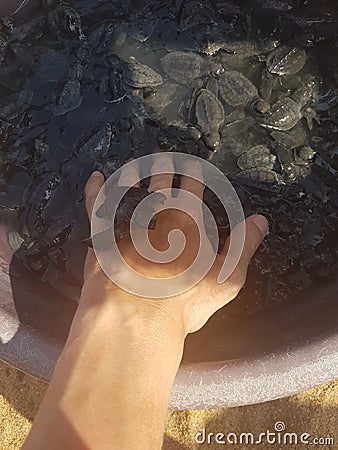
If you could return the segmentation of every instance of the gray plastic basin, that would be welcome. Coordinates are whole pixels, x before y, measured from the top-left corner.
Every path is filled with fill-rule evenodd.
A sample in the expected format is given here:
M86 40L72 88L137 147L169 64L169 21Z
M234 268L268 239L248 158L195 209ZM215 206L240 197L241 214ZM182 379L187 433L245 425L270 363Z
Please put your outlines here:
M182 409L194 409L244 405L266 401L289 395L338 378L338 280L336 276L335 281L304 293L290 303L277 305L260 313L238 318L236 322L223 320L222 311L199 332L188 337L183 360L174 383L170 404L171 408ZM23 371L44 380L49 380L58 357L63 347L76 307L75 303L31 276L15 257L10 261L6 239L6 225L1 223L0 231L0 358ZM14 13L22 2L11 0L1 0L0 15Z

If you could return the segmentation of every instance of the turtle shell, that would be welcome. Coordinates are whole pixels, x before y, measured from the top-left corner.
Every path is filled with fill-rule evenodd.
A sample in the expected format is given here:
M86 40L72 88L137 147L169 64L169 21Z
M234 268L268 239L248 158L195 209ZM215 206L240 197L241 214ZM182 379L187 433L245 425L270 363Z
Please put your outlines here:
M303 68L306 59L306 55L304 49L297 47L289 47L285 45L281 45L274 50L270 53L267 59L267 68L270 73L280 75L293 75L299 72Z
M186 84L202 75L204 67L204 59L200 56L196 54L187 52L171 52L161 58L161 64L164 71L169 77L178 82L182 84Z
M264 145L257 145L252 147L238 158L237 163L238 167L244 170L255 168L265 168L272 169L274 165L276 160L276 156L271 153L268 147Z
M208 147L216 148L220 143L219 126L224 120L224 111L223 106L216 96L206 89L201 89L196 100L195 109L196 119Z
M293 149L302 146L306 143L308 136L307 131L303 125L300 123L293 128L287 132L283 131L275 130L271 132L271 136L278 144L282 144L288 148Z
M222 98L225 102L231 106L235 107L248 104L247 103L251 100L258 96L258 91L255 85L247 78L241 73L236 71L229 71L224 73L219 77L218 82L219 88L219 92Z
M128 62L127 62L123 72L123 77L126 84L130 86L135 88L154 87L159 86L163 84L163 80L162 76L150 67L139 62L135 58L131 57Z
M278 101L273 105L268 114L265 115L261 123L262 126L269 129L284 131L287 131L291 129L297 124L301 117L301 109L298 104L291 98L287 97Z
M97 217L102 218L106 218L110 220L114 217L115 214L125 220L130 221L137 206L150 195L150 192L143 188L128 187L120 186L118 187L114 186L114 188L110 189L106 196L104 203L99 207L96 213ZM162 203L165 201L164 195L160 193L154 193L149 199L146 206L155 214L152 208L152 205L157 202ZM137 224L140 226L144 226L142 217L137 217ZM120 200L121 194L122 196L122 200Z
M270 169L264 168L252 168L240 172L240 173L235 176L235 181L246 185L253 186L258 188L269 189L269 186L279 184L281 181L280 177L278 173Z

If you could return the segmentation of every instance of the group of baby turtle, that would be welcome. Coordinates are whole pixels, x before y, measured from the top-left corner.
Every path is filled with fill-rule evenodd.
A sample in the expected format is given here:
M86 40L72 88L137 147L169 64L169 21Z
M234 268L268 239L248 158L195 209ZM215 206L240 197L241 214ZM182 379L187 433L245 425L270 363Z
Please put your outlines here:
M319 78L309 73L290 82L290 77L301 71L306 63L306 53L304 49L277 44L274 39L255 49L249 48L248 42L231 43L232 55L241 55L231 64L228 57L229 53L218 52L214 55L205 55L191 52L175 51L166 54L159 59L162 73L142 63L132 56L125 62L119 61L123 67L121 71L124 83L133 89L133 95L139 96L150 117L157 120L164 126L175 127L176 132L193 141L202 140L209 151L209 156L212 160L214 152L222 152L222 143L232 136L259 126L266 130L264 139L270 138L269 146L263 144L241 149L244 154L237 166L242 172L238 175L254 183L277 182L289 182L308 173L305 169L314 157L315 151L307 144L316 114L312 108L317 104L320 86ZM259 88L238 69L247 71L247 67L243 65L247 58L255 58L259 64L261 83ZM288 145L290 131L298 135L297 145ZM282 169L278 173L275 169L276 156ZM296 87L284 87L283 82L295 83ZM305 118L308 132L304 132L303 116ZM172 117L171 111L174 107L176 114ZM256 51L271 50L266 54ZM257 73L251 73L251 78L257 77Z
M335 210L331 204L332 188L337 168L332 143L337 132L337 66L332 65L333 75L326 79L312 49L333 39L322 31L332 18L326 13L312 25L298 13L301 2L250 0L242 8L236 2L187 0L163 2L68 0L36 0L33 14L0 19L0 214L13 226L8 235L9 242L17 257L39 277L53 284L64 273L76 272L71 280L81 280L80 270L73 267L71 255L90 234L84 213L83 196L84 185L92 169L100 169L107 177L127 161L157 150L186 152L211 160L232 180L242 199L246 212L261 212L269 215L272 238L278 234L280 203L290 203L289 218L297 223L297 210L313 211L299 215L299 229L303 229L319 203L331 218ZM263 272L278 259L285 268L289 259L285 235L267 259L266 252L254 262ZM119 210L118 234L122 235L139 194L133 191ZM206 192L206 203L217 213L216 222L221 230L228 230L226 220L219 211L219 202ZM312 245L298 233L293 236L299 251L293 262ZM332 226L323 219L323 240ZM140 200L145 196L146 185L139 192ZM269 29L269 18L275 17ZM296 37L290 39L290 29Z

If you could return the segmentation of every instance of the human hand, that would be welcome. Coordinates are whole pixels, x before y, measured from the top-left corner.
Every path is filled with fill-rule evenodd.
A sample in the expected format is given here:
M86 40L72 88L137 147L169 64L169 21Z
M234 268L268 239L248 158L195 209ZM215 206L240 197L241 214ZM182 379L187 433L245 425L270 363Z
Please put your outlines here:
M109 280L102 270L92 249L89 249L85 269L84 297L90 298L91 305L97 305L106 300L131 309L136 314L157 316L159 321L164 321L166 328L185 336L200 329L214 313L235 298L245 283L249 262L266 234L268 226L267 220L263 216L255 215L246 219L246 236L243 251L235 269L225 282L219 283L217 279L225 259L229 243L229 236L221 254L216 255L214 263L208 273L199 283L189 290L173 297L153 299L134 295L123 291ZM125 261L136 271L146 277L167 278L182 272L189 267L197 255L200 242L204 242L203 252L204 257L214 252L206 236L202 215L203 181L201 166L191 164L185 168L186 176L182 176L180 183L180 192L177 198L168 198L167 210L159 211L155 230L148 230L149 241L156 250L163 252L169 249L168 235L171 231L177 229L184 233L186 241L182 254L173 261L165 264L155 263L144 258L135 249L128 235L119 244L120 251ZM153 167L161 166L163 174L152 176L149 191L163 191L172 187L174 168L169 155L156 154ZM86 186L86 205L89 218L91 219L96 198L104 183L103 175L96 172L90 178ZM139 187L138 167L134 165L126 171L122 170L118 185ZM195 210L194 220L183 211L188 209L191 197L184 195L185 191L194 195L200 200L192 206ZM118 264L113 258L111 265ZM143 231L136 228L136 234Z
M236 268L223 283L218 278L227 254L231 255L231 244L228 239L221 254L214 253L205 230L202 206L203 182L200 163L184 166L178 196L172 199L171 190L167 192L166 209L161 211L161 204L157 205L159 211L155 230L136 228L136 244L143 243L148 232L151 246L163 253L170 249L172 230L180 230L186 237L184 250L170 262L158 264L147 259L136 251L128 235L119 242L119 249L126 262L145 277L165 279L185 270L191 275L191 265L201 244L203 260L213 256L211 270L189 289L182 290L176 296L157 298L141 297L122 289L108 277L99 264L93 249L89 249L85 267L85 278L80 301L64 348L56 366L50 386L25 447L27 449L62 448L111 448L113 442L121 449L162 449L163 434L167 416L167 409L174 379L182 358L186 334L199 330L213 313L236 297L244 283L249 262L267 231L267 220L257 215L245 219L246 236L243 250ZM153 169L161 165L160 175L152 175L149 191L158 191L172 187L174 169L171 155L158 154L154 156ZM86 204L89 218L94 218L93 211L96 199L104 183L103 174L93 173L86 186ZM123 186L138 186L138 167L134 164L125 166L120 175L119 184ZM130 274L112 251L105 250L108 262L114 270L129 278ZM237 243L239 237L235 227L232 234ZM164 296L170 290L170 286L164 289ZM185 211L193 212L193 220Z

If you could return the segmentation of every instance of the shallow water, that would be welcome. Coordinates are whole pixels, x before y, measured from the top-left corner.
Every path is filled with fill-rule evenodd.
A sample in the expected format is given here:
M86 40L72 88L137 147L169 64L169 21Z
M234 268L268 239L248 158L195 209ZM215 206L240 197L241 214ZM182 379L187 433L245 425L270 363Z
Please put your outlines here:
M143 104L142 93L120 84L115 64L107 64L107 58L116 55L126 61L131 55L161 74L167 83L171 82L161 68L160 58L170 51L188 51L198 53L208 59L201 51L206 35L213 39L220 36L226 41L237 42L241 40L260 42L265 38L276 39L285 44L305 47L307 61L303 69L293 77L286 77L270 102L285 92L285 86L297 86L308 72L318 77L319 97L314 106L318 120L311 131L307 129L307 143L317 152L306 176L272 186L243 184L236 179L234 184L243 204L245 214L261 213L269 217L270 233L252 262L246 287L237 301L226 309L226 315L250 313L273 307L276 303L289 301L306 288L326 282L332 278L337 262L335 229L337 221L337 94L336 23L337 9L332 1L317 7L315 2L296 3L259 1L233 2L215 1L145 2L69 1L80 14L84 38L76 39L65 31L61 16L55 30L45 22L48 11L38 4L32 28L15 28L0 68L0 76L2 144L0 213L11 227L37 248L27 258L27 248L23 245L15 255L46 282L55 286L71 298L77 298L81 289L82 269L86 248L81 242L89 233L83 199L84 184L94 167L103 170L107 176L130 158L144 155L156 148L161 130L172 121L176 120L179 107L197 89L194 81L187 86L177 86L178 95L163 112L151 111ZM239 151L246 151L255 144L272 144L269 135L255 119L250 127L221 129L222 144L211 160L232 179L240 172L236 162ZM114 136L109 147L96 154L79 145L90 139L88 133L105 123L113 125ZM55 105L66 80L71 79L80 59L81 74L74 77L82 86L73 96L73 109L59 115ZM265 62L261 55L230 63L259 87ZM190 152L206 158L209 150L201 140L200 145L179 143L176 150ZM223 238L227 230L227 220L214 199L207 192L206 199L215 211ZM102 24L113 27L114 32L106 38L101 33ZM217 62L219 56L230 57L222 50L208 58ZM208 70L199 77L205 85L211 76ZM15 27L20 27L20 18L13 18ZM17 104L17 108L8 109L8 104ZM2 30L9 32L5 23ZM282 173L277 163L276 172Z

